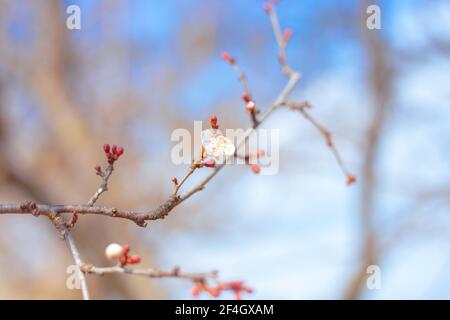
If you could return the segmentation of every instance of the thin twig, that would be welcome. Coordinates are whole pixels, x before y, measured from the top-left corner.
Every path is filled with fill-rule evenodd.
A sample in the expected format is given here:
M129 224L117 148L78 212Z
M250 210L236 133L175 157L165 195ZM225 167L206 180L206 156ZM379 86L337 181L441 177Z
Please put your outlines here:
M162 271L150 268L148 269L138 269L123 267L119 266L119 265L111 267L98 267L88 264L84 264L82 267L82 271L87 274L105 275L108 274L127 274L141 276L151 278L177 278L190 280L196 282L205 282L209 279L217 279L218 273L217 271L206 272L200 273L190 273L182 272L177 266L170 271Z
M191 167L189 170L181 180L181 181L175 184L174 190L172 194L174 196L176 196L179 190L182 186L187 180L194 172L196 170L196 166L191 166Z
M278 60L281 65L283 73L287 76L290 77L294 72L290 67L287 62L286 51L286 47L287 43L283 36L282 30L279 23L278 18L276 11L275 5L271 4L268 9L268 13L272 26L277 43L279 49Z
M102 182L99 188L96 193L92 196L88 203L89 206L93 206L97 201L102 194L108 190L108 185L109 179L111 176L114 170L114 168L113 164L109 164L106 169L104 173L102 173Z
M340 154L333 140L331 132L325 127L318 122L307 110L312 108L311 104L307 101L299 103L294 102L290 102L283 104L291 110L299 111L304 117L306 119L321 133L326 141L327 146L330 148L337 163L341 170L348 179L352 179L353 175L347 168L344 163Z

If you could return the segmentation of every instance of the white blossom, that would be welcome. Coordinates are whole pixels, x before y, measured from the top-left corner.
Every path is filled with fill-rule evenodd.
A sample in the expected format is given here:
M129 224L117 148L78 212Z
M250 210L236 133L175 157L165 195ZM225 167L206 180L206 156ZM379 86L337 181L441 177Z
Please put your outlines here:
M209 129L201 131L201 139L205 154L206 158L211 158L219 162L223 161L224 157L233 155L236 149L232 141L223 135L221 131L217 129Z

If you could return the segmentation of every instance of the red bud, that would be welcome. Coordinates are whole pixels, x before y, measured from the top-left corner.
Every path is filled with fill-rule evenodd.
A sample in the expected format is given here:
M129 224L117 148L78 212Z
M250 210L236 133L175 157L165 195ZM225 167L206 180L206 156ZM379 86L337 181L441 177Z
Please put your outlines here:
M217 121L218 122L217 116L213 115L215 116L211 116L210 120L210 124L213 129L217 129L218 127Z
M117 149L116 155L119 157L124 153L124 149L125 148L121 147Z
M204 166L210 168L214 168L216 165L216 163L214 159L211 159L207 160L205 163L204 161Z
M224 51L221 55L222 59L230 64L232 64L232 65L236 63L236 61L228 52Z
M250 166L252 171L256 174L259 174L261 170L260 166L256 164L251 164Z
M206 291L213 297L218 297L220 295L220 291L216 289L212 288L205 288Z
M136 264L141 262L141 258L139 256L135 255L132 256L127 259L127 263L130 264Z
M104 144L103 148L104 152L108 154L110 151L110 145L108 144Z
M192 287L191 293L193 297L197 297L201 292L203 288L204 287L202 283L196 283L193 288Z
M256 157L259 158L265 156L265 151L263 150L258 150L256 153Z
M356 182L356 176L352 175L348 175L347 178L346 184L349 185L350 185Z
M251 97L249 93L247 92L246 92L242 95L242 99L243 99L245 103L247 103L251 101Z
M284 42L287 43L290 39L292 37L293 31L292 29L288 28L284 30L283 37Z

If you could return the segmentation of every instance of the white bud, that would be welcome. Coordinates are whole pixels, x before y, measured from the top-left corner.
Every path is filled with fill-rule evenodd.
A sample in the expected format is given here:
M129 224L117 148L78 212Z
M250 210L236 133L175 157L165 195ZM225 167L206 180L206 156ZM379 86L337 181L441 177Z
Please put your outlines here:
M120 245L116 243L111 243L106 247L105 252L106 257L111 260L119 259L123 254L124 252L124 248Z

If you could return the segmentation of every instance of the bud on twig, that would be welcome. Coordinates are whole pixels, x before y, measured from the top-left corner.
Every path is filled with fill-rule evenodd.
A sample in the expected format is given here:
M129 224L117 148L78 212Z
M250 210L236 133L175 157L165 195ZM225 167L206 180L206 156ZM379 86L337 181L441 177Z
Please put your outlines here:
M289 42L290 38L292 37L293 31L292 29L288 28L284 30L283 35L283 40L285 44Z
M228 52L224 51L225 52L222 52L221 56L223 60L227 62L231 65L237 64L236 63L236 62L235 58L231 56Z
M352 175L348 175L347 178L346 184L349 185L351 185L356 182L356 176Z
M211 128L216 129L220 128L219 127L217 123L218 121L217 116L213 115L215 116L211 116L210 121Z
M256 174L259 174L261 170L260 166L256 164L251 164L250 167L252 171Z
M205 167L212 168L214 168L216 165L216 163L214 159L210 159L208 160L203 163Z

